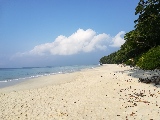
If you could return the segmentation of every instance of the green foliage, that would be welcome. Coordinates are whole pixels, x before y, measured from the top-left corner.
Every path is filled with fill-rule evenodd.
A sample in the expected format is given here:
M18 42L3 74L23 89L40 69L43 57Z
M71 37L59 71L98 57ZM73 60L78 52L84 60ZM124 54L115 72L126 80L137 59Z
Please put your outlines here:
M105 56L101 58L99 62L101 63L99 64L108 64L106 63L110 64L109 63L107 60L107 56Z
M107 56L102 57L99 62L101 63L99 64L119 64L124 62L128 59L125 53L126 52L122 50L118 50L118 51L111 54Z
M136 62L141 68L145 69L156 68L158 63L152 62L155 63L155 67L154 65L149 65L150 67L148 68L144 65L142 65L142 58L147 56L142 55L151 49L156 47L160 45L160 32L159 34L160 28L160 1L158 0L140 0L136 8L135 9L135 15L139 15L138 19L134 21L135 23L135 29L125 34L124 38L125 40L125 42L118 51L111 54L100 59L100 63L105 64L114 64L125 63L129 65L136 65ZM155 61L159 61L159 57L155 57L154 59ZM150 64L152 64L148 61L145 62L149 62ZM149 58L145 59L147 60L148 59L149 60ZM147 55L148 56L149 52ZM137 62L138 60L138 64Z
M139 42L143 43L144 49L145 47L149 48L156 47L154 46L160 45L160 39L159 41L160 35L159 33L160 29L160 1L158 0L140 0L140 3L139 1L138 5L135 10L136 10L135 14L139 16L137 20L135 20L135 30L139 32L140 33L138 38L136 38L138 42Z
M151 49L147 52L142 55L138 61L137 64L140 68L145 69L149 69L149 70L153 69L160 68L160 46L156 47Z
M134 65L134 63L130 60L128 60L124 63L127 65Z
M101 63L99 64L115 64L116 63L114 59L115 55L116 57L116 53L117 52L113 53L107 56L102 57L99 62Z

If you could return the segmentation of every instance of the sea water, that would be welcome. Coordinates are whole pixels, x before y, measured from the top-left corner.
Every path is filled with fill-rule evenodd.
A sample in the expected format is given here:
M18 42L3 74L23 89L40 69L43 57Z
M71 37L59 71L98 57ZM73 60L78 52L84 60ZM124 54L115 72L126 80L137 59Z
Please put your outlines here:
M31 79L32 78L36 78L38 77L52 75L57 74L61 74L73 72L79 71L83 69L91 69L95 67L97 67L100 65L75 65L73 66L68 66L54 67L50 66L44 67L31 67L15 68L0 68L0 88L8 86L15 84L16 84L25 80Z

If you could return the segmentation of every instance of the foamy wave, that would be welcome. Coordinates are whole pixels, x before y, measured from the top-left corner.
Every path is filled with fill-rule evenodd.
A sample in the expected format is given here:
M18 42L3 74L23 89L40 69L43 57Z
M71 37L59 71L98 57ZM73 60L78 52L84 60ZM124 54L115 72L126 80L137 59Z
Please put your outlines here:
M76 66L72 66L56 67L45 68L41 68L25 69L27 68L19 69L14 69L13 67L12 71L14 72L7 71L9 72L7 73L6 72L5 70L3 74L3 71L1 71L3 76L2 75L3 79L1 77L0 79L1 84L3 81L3 83L8 82L17 81L31 79L37 78L39 77L52 75L61 74L69 73L83 70L84 69L92 69L99 66L99 65L82 66L74 65ZM6 76L9 78L12 78L13 76L13 79L7 79L7 78L5 79ZM19 78L15 78L17 77L19 76ZM8 74L10 76L7 76L7 75Z
M7 80L3 81L0 81L0 82L4 83L2 82L7 82Z

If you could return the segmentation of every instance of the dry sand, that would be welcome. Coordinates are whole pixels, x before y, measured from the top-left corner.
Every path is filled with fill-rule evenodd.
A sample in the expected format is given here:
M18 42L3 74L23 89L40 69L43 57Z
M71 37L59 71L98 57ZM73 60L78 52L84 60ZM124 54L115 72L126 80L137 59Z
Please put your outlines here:
M0 89L0 120L62 120L60 119L69 120L128 120L160 120L160 88L155 86L151 84L138 83L138 77L146 77L154 74L158 74L158 72L151 72L134 69L127 67L123 67L120 65L104 65L104 66L88 70L84 70L79 72L57 75L47 76L27 81L18 85Z

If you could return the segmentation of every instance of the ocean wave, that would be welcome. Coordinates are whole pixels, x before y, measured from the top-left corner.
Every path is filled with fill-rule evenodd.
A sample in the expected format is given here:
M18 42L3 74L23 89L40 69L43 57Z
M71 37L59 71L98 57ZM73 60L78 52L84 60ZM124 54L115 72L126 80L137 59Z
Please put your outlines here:
M1 68L0 75L0 83L10 82L14 81L18 81L30 79L36 78L44 76L52 75L61 74L69 73L83 70L84 69L92 69L99 66L100 65L94 65L82 66L74 65L76 66L72 66L56 67L45 67L41 68L37 67L30 67L29 69L25 67L26 68L16 69L13 68L12 71L6 71L6 69L4 69L4 72ZM11 69L10 67L9 69ZM7 79L8 78L10 79Z

